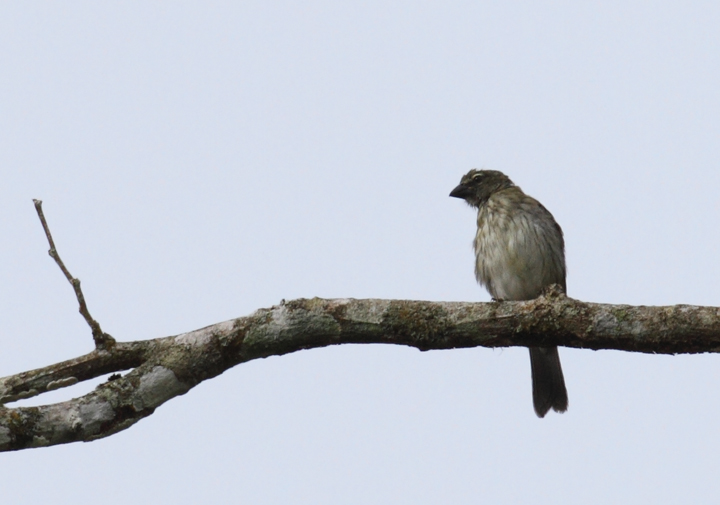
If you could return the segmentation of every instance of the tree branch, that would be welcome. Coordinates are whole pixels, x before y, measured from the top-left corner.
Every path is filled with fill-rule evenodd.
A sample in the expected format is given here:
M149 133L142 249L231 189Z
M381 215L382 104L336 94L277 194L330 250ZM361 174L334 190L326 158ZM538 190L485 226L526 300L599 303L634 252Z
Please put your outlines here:
M73 278L58 255L39 200L33 200L50 246L49 252L75 290L81 313L91 328L96 346L93 352L68 361L0 379L0 452L103 438L123 430L153 413L158 406L236 365L259 358L337 344L394 344L414 347L423 351L469 347L558 346L670 354L720 351L720 308L682 305L659 307L596 304L570 299L555 285L538 299L524 302L480 303L337 299L299 299L257 311L250 315L176 336L136 342L115 342L90 315L78 279ZM89 394L64 402L45 406L9 408L3 405L107 374L130 370L125 376L115 374Z
M103 438L125 429L153 412L159 405L234 366L255 359L336 344L392 344L410 346L424 351L481 346L496 347L551 345L592 349L610 349L661 354L716 352L720 349L720 308L683 305L654 307L586 303L568 298L554 289L538 299L524 302L481 303L412 301L368 299L299 299L257 311L253 314L173 337L118 344L66 362L0 379L0 401L6 403L109 373L132 369L128 374L102 384L89 394L63 403L38 407L0 408L0 450L7 451Z

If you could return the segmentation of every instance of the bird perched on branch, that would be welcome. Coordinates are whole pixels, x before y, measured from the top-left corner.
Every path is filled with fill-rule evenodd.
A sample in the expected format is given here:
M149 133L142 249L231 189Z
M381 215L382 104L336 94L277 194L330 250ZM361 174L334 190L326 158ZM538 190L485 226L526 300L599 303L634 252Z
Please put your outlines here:
M563 232L550 212L535 199L527 195L504 174L498 171L473 169L462 177L460 184L451 191L450 196L463 199L477 211L477 232L473 243L476 256L475 273L477 281L489 291L493 299L518 301L538 298L550 285L557 284L566 292L566 274ZM534 411L541 419L551 409L561 413L567 411L568 399L557 347L530 347Z

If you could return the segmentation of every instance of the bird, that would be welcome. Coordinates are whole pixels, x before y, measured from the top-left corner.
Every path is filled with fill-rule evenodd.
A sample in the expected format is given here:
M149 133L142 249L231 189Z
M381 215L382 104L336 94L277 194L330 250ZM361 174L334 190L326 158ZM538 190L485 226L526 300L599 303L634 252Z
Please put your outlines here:
M477 230L473 245L475 256L475 275L479 284L485 287L496 302L530 300L538 297L554 283L566 293L566 269L563 232L551 213L537 200L526 194L503 173L495 170L482 170L472 169L462 177L459 185L453 189L449 196L462 199L477 211ZM564 413L568 407L568 397L557 347L529 347L531 366L533 406L538 417L543 418L551 408L558 413Z

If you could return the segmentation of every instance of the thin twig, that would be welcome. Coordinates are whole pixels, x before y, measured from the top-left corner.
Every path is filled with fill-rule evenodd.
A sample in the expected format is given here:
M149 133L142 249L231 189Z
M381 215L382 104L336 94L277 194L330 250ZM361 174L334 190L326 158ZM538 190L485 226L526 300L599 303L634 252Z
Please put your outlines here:
M90 314L83 294L81 288L79 279L73 277L62 261L57 251L48 225L42 209L42 200L34 199L33 201L50 246L48 253L55 261L65 276L72 286L79 304L79 312L84 318L91 329L96 348L100 349L104 349L115 344L114 338L108 334L103 332L99 324Z

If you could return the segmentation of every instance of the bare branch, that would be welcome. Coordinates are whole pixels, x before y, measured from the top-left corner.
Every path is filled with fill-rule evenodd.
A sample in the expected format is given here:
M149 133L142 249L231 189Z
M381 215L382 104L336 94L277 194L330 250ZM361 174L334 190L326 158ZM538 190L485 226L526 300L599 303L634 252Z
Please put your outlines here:
M42 209L42 201L38 199L34 199L33 201L48 241L50 248L48 252L58 265L65 276L72 286L79 304L79 311L84 318L91 329L96 348L101 349L114 345L115 341L112 336L103 332L98 322L90 315L80 284L80 280L72 276L64 264L59 255L56 248L48 225Z
M113 434L152 414L159 405L238 364L260 358L337 344L395 344L415 347L423 351L481 346L488 347L528 346L541 344L593 349L610 349L661 354L716 352L720 351L720 308L683 305L660 307L597 304L582 302L552 291L537 299L524 302L480 303L337 299L299 299L257 311L250 315L173 337L118 344L66 362L0 379L0 401L9 402L112 372L133 369L129 373L99 386L90 394L62 403L38 407L0 408L0 452L102 438Z

